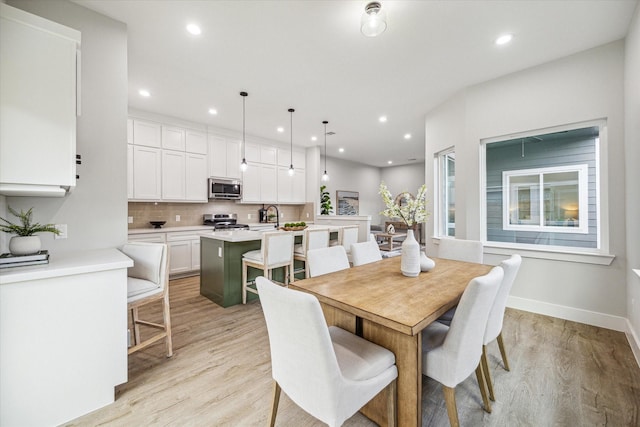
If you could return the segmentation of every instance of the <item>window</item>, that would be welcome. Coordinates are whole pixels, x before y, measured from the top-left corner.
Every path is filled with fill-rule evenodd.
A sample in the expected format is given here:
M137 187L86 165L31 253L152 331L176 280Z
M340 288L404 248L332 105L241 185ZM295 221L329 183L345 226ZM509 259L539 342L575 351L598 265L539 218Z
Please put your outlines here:
M601 250L599 191L599 149L601 134L606 130L604 121L581 125L482 141L485 149L485 230L487 243L496 242L507 245L569 248L579 248L586 250Z
M436 154L436 170L438 175L436 178L438 189L437 225L437 231L439 236L446 236L455 237L455 151L453 147Z

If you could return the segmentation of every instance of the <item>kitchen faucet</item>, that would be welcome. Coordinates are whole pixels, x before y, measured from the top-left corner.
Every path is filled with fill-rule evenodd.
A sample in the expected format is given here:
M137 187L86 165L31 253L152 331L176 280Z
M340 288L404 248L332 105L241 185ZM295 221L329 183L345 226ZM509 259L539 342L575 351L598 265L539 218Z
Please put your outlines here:
M276 212L276 229L279 229L279 211L277 206L275 205L268 205L266 209L268 213L268 211L271 207L275 208Z

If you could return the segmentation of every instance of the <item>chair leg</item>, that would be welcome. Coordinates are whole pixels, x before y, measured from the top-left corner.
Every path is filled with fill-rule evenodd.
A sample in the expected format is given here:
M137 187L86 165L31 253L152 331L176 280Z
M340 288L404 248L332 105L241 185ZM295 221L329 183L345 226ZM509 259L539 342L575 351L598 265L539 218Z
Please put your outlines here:
M504 364L505 370L510 371L510 369L504 345L502 336L500 331L500 333L497 337L497 340L498 344Z
M397 417L397 379L395 379L388 385L387 400L387 423L388 427L396 427Z
M172 333L171 329L170 308L168 293L168 289L163 300L163 315L166 338L165 336L166 343L167 357L172 357L173 353L172 348Z
M274 380L273 394L272 409L271 407L270 421L269 425L272 427L275 425L275 421L278 408L279 401L281 392L281 389L278 383Z
M248 274L247 273L248 267L243 259L242 266L242 303L246 305L247 297L247 289L246 291L247 285Z
M139 319L138 313L138 309L139 308L135 307L131 309L132 313L132 320L134 331L134 343L138 345L141 341L140 336L140 330L138 321Z
M476 369L476 375L484 405L484 408L487 413L491 413L491 406L487 394L485 386L485 382L482 370L482 365L483 364L479 363Z
M295 281L294 268L294 261L292 260L291 264L287 267L289 279L289 284L294 282ZM306 261L305 263L305 269L306 267Z
M494 389L493 388L492 381L490 373L486 351L486 345L483 345L482 349L482 353L481 360L483 371L488 389L489 393L489 398L493 401L495 401Z
M448 414L451 427L459 427L459 423L455 398L455 388L448 387L443 385L443 390Z

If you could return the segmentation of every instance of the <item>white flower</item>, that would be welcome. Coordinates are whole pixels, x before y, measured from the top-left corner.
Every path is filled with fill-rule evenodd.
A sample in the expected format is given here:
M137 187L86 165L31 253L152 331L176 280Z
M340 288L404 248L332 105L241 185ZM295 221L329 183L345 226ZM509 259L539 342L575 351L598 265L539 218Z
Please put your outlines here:
M409 192L404 191L394 200L389 190L384 182L380 183L379 192L387 208L379 214L391 218L400 218L409 228L417 223L425 223L429 215L426 209L426 185L423 184L419 189L416 197L413 197ZM402 204L396 203L396 200L405 201Z

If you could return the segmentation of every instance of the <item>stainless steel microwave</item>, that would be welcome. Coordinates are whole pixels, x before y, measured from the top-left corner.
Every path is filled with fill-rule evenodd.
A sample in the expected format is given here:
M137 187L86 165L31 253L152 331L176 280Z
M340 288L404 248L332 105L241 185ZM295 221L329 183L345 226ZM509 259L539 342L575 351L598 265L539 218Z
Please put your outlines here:
M209 199L224 199L239 200L242 196L242 186L240 180L213 177L208 179L208 183Z

